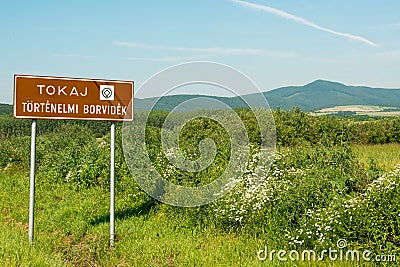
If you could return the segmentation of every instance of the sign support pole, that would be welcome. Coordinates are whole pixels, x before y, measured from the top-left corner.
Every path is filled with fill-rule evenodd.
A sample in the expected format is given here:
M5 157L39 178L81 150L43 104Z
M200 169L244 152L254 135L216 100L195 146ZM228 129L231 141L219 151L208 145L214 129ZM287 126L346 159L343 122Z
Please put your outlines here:
M110 246L112 247L114 246L115 232L114 219L115 197L115 122L111 122L111 141L110 139L111 147L111 152L110 177Z
M34 240L35 185L36 151L36 141L37 119L45 119L64 120L68 119L97 120L111 121L110 168L110 246L113 247L115 239L115 225L114 227L115 213L115 122L122 121L133 121L133 105L129 105L133 99L134 81L124 81L97 79L75 78L31 75L20 75L14 74L14 81L13 114L15 119L32 119L30 170L29 223L28 232L30 245L33 246ZM58 95L56 91L58 87Z
M36 123L37 125L36 119L32 119L31 140L31 148L30 169L30 191L29 212L29 241L31 245L33 245L34 237L34 213L35 191L35 165L36 143Z

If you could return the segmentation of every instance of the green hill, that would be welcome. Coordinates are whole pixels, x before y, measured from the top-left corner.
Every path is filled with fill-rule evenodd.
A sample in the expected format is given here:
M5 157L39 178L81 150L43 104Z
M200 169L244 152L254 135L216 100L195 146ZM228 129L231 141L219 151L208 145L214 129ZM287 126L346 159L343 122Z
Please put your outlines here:
M336 106L355 105L386 106L400 107L400 89L391 89L375 88L356 86L347 86L340 83L318 80L304 86L292 87L287 87L281 88L264 93L271 106L273 107L279 106L284 109L288 109L295 106L299 106L303 111L309 111Z
M391 89L375 88L356 86L348 86L340 83L321 80L318 80L303 86L296 86L284 87L265 92L263 92L271 108L279 107L286 110L296 107L300 107L303 111L312 111L335 106L356 105L383 106L400 107L400 89ZM154 105L156 110L171 110L176 106L190 99L203 97L199 95L176 95L163 98L156 104L157 98L135 99L135 110L148 110ZM245 107L244 100L248 100L256 104L259 100L259 94L248 94L241 97L212 97L210 98L218 100L232 107ZM219 108L203 98L201 98L192 103L183 110L189 110L213 108Z

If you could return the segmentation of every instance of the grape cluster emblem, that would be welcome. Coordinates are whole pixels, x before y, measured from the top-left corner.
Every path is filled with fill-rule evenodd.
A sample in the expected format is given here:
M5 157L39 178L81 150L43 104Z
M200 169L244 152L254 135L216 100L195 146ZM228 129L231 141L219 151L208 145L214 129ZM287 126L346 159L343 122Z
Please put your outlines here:
M107 87L102 90L102 94L104 98L109 99L112 95L112 90L109 88Z

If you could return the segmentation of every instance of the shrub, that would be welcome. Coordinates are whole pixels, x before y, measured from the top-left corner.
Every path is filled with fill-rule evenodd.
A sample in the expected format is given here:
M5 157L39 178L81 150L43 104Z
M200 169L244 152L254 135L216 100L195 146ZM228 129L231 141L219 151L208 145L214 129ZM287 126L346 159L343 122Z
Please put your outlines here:
M306 216L303 219L302 226L286 235L291 243L305 244L309 247L326 247L334 245L338 239L344 239L349 242L351 242L353 247L359 247L379 251L398 251L400 248L400 202L397 200L400 192L400 165L393 171L385 174L373 181L360 193L343 198L335 198L329 206L322 207L318 209L309 209Z
M64 182L71 183L75 186L86 186L104 184L108 182L109 164L109 145L102 138L98 141L88 128L78 125L72 125L64 124L57 131L51 134L38 137L38 151L39 173L43 178L50 182Z
M353 181L361 179L367 172L361 170L353 154L348 146L336 146L326 147L321 145L313 146L304 146L293 149L288 149L277 153L270 170L265 166L254 166L248 165L249 169L241 179L237 178L232 179L232 183L226 186L225 191L234 188L222 198L208 207L210 216L214 215L222 227L232 227L255 234L268 234L272 238L279 240L288 231L299 228L310 211L321 209L330 205L339 198L349 195L356 194L355 187L350 187ZM374 173L375 177L370 178L375 179L378 173ZM258 161L256 155L254 162Z

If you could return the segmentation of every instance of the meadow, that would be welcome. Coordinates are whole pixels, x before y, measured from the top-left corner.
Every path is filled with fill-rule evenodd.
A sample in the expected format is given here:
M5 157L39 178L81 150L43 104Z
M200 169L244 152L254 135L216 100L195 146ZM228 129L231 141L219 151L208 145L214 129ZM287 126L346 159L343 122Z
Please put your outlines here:
M34 247L28 244L28 229L30 121L12 119L9 115L0 115L0 262L2 266L270 266L339 266L382 265L395 266L394 262L336 261L326 259L322 261L279 261L276 255L273 260L262 261L256 256L260 250L322 250L337 247L338 240L346 240L346 248L371 251L372 255L399 255L400 189L400 118L361 121L356 119L324 116L315 117L296 109L290 111L274 110L277 149L271 166L258 165L256 160L262 156L261 144L268 141L260 139L256 133L262 130L256 126L251 110L236 110L248 130L252 149L243 176L230 179L235 186L223 197L207 205L190 208L173 207L155 200L142 190L132 177L123 155L122 125L117 124L116 169L116 247L109 248L109 155L110 137L108 133L108 123L38 121L35 229ZM179 185L194 186L208 183L220 175L220 169L229 159L227 136L221 132L217 123L205 120L192 121L180 136L179 149L191 158L198 159L200 152L198 145L203 138L210 138L216 141L216 163L198 174L171 168L160 146L160 129L169 113L158 111L151 113L146 126L146 146L155 167L167 179ZM137 169L134 175L140 175L142 160L137 158Z

